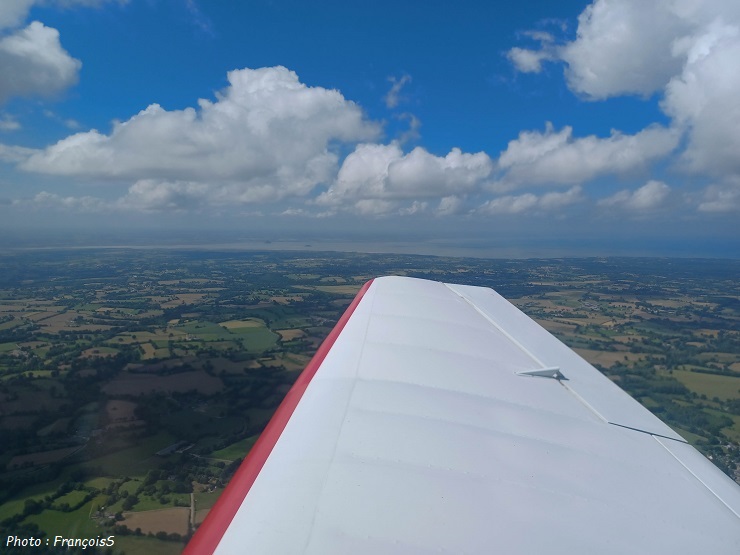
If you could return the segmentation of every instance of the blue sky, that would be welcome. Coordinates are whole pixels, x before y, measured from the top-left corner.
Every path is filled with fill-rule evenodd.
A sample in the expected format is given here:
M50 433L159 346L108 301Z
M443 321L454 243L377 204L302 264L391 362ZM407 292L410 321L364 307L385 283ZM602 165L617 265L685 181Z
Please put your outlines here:
M0 232L14 238L36 230L122 234L135 229L281 236L490 243L505 246L540 244L577 252L579 244L595 251L650 252L737 256L740 207L740 10L736 0L629 0L493 2L408 2L137 0L4 0L0 13Z

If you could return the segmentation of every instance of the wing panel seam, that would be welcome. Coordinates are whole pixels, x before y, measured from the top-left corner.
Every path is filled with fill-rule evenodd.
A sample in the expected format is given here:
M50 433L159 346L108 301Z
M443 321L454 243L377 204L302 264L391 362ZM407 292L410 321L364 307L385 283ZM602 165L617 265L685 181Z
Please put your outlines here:
M444 283L443 285L450 291L461 298L481 316L485 319L492 325L519 349L533 360L537 364L542 368L547 366L495 321L483 311L473 302L465 296L451 287L450 284Z
M443 284L452 292L461 298L479 314L494 326L498 330L510 341L518 348L533 360L541 369L545 369L548 365L544 363L494 320L483 311L472 301L459 292L454 290L448 283ZM580 402L603 422L608 424L608 420L581 396L563 382L559 380L557 381Z
M630 430L650 435L656 438L661 438L666 439L680 443L689 444L686 440L682 439L678 439L646 430L617 423L618 422L607 421L607 423L616 426Z
M737 517L740 518L740 514L735 509L725 502L723 498L688 466L674 453L657 437L653 435L654 439L690 473L697 480L710 492L729 510Z

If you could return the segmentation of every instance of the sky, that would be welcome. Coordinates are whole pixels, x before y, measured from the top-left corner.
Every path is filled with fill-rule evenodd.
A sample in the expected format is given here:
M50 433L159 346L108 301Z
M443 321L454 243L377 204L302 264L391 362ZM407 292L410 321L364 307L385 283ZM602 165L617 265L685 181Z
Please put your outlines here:
M153 244L165 236L201 240L211 237L429 242L596 253L740 256L740 3L735 0L534 0L517 2L416 0L374 2L273 0L2 0L0 7L0 233L6 246L33 236L108 238L143 232Z

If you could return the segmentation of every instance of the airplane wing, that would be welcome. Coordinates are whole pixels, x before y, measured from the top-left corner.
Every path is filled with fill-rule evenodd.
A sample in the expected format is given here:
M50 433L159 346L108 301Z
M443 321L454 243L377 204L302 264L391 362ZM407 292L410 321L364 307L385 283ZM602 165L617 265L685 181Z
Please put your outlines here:
M334 554L585 553L589 554L740 553L740 488L682 438L603 375L492 289L386 276L366 284L294 386L218 502L185 549L187 554Z

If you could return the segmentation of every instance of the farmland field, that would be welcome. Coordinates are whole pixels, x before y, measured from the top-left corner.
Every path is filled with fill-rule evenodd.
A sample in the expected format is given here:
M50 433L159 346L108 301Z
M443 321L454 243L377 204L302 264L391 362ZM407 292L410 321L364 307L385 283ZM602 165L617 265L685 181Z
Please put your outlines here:
M160 531L168 533L175 533L185 536L188 532L188 525L190 509L186 508L173 508L169 509L162 509L134 512L127 512L123 513L124 518L121 522L131 530L139 529L145 534L151 533L155 534Z
M683 370L673 370L672 375L690 389L701 395L705 395L710 398L716 397L724 401L740 398L740 375L736 376L731 376L711 374L687 371Z
M401 275L493 287L674 427L730 475L740 480L740 293L737 281L740 264L734 261L618 259L495 260L331 253L100 250L19 253L0 259L6 272L0 273L0 511L0 533L13 533L13 526L36 526L40 533L56 534L60 527L101 536L126 527L116 538L115 553L179 553L188 536L214 503L300 373L362 285L374 275ZM196 501L191 515L190 494Z

